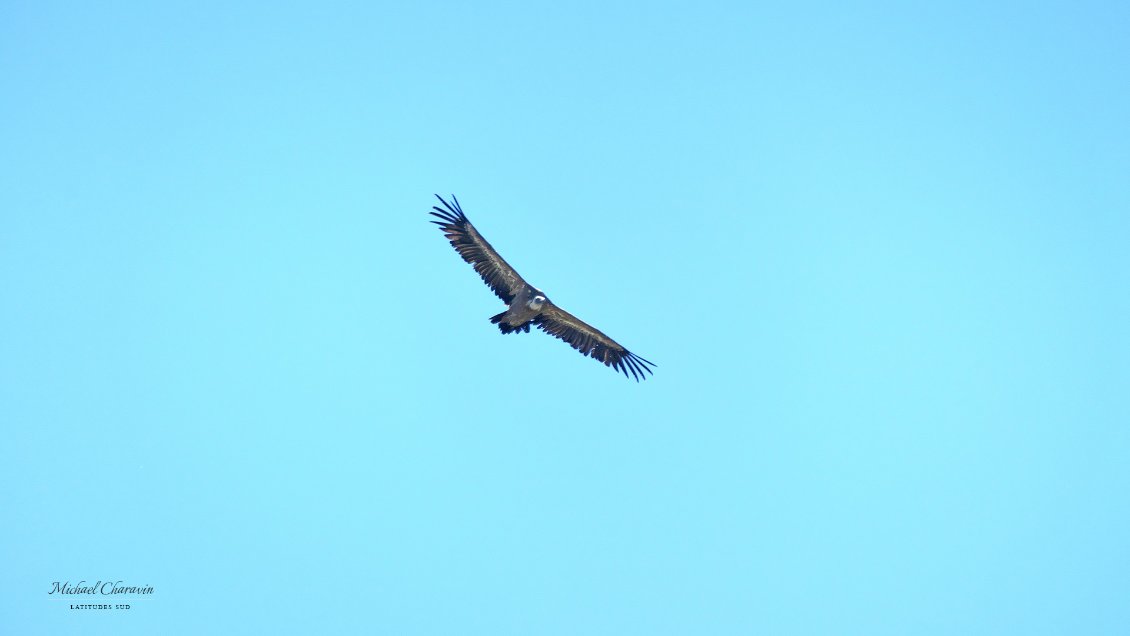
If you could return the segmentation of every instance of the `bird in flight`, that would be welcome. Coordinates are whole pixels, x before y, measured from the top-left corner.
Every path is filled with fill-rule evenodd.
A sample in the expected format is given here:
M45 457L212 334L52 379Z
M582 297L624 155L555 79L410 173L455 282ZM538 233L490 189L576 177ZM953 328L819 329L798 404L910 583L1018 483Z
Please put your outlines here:
M443 204L443 208L434 205L431 214L441 220L431 222L438 225L459 255L475 269L482 279L509 308L490 318L491 323L497 324L502 333L529 332L531 324L565 342L584 355L591 357L637 381L646 378L654 364L632 353L600 331L557 306L540 290L527 283L494 249L467 219L454 195L450 204L437 194L436 198Z

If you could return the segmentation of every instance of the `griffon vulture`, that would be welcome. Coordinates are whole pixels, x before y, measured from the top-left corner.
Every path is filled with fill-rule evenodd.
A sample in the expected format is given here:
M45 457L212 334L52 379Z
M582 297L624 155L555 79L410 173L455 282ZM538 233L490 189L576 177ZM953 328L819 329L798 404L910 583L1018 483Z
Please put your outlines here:
M490 318L491 323L497 324L502 333L529 332L531 324L551 335L567 343L583 355L591 357L639 381L651 373L654 364L632 353L600 331L557 306L540 290L530 285L501 257L468 220L454 195L450 204L436 194L445 209L435 206L430 214L441 220L431 222L438 225L459 255L475 269L484 281L504 303L508 304L508 309Z

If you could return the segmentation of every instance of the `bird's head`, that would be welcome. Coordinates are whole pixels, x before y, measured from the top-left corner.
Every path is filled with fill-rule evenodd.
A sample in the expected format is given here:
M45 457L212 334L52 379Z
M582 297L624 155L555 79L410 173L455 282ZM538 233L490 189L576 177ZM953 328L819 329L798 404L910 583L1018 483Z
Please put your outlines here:
M536 311L540 311L547 301L547 297L542 294L536 294L527 302L527 306L532 310Z

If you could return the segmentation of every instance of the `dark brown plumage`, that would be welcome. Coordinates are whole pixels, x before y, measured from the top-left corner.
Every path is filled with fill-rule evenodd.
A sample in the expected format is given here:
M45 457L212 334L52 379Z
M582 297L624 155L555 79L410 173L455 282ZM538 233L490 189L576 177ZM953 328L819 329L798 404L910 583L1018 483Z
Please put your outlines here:
M491 318L491 322L498 325L502 333L528 332L531 324L565 342L585 356L591 357L637 381L645 379L655 364L632 353L602 332L557 306L539 290L530 285L512 268L471 224L453 195L451 204L436 195L445 208L434 206L431 214L441 220L432 222L438 225L459 255L475 269L482 279L508 307L506 311Z

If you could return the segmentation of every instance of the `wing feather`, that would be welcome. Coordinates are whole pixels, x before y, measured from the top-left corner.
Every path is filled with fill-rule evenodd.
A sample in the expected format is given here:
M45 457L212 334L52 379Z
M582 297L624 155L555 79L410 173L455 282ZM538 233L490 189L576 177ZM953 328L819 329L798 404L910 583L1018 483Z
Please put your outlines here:
M451 205L437 194L436 196L446 209L435 206L430 214L442 220L431 222L440 226L445 235L457 252L466 262L470 263L483 280L503 302L510 304L518 292L528 284L498 253L482 236L467 219L453 194Z
M651 368L657 365L630 352L605 334L549 301L533 320L539 329L565 342L584 355L595 359L623 374L630 379L634 377L637 382L646 378L646 374L652 374Z

